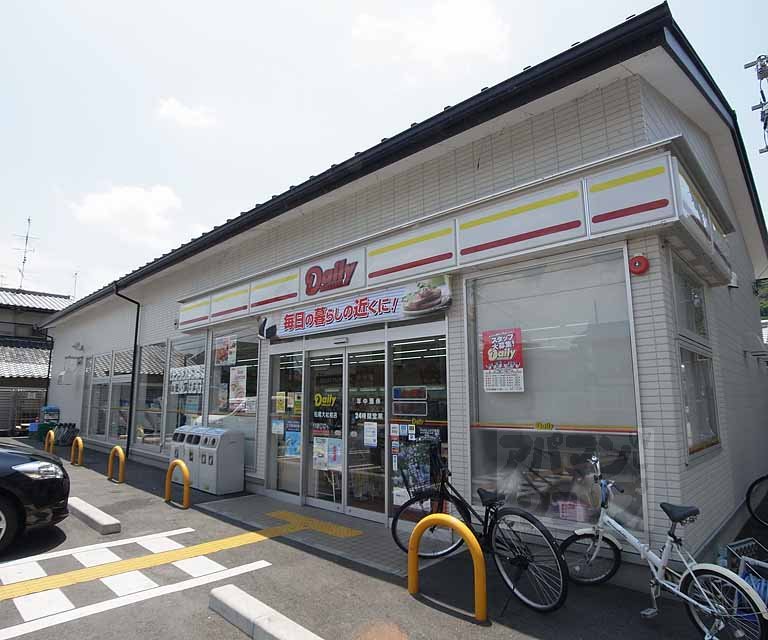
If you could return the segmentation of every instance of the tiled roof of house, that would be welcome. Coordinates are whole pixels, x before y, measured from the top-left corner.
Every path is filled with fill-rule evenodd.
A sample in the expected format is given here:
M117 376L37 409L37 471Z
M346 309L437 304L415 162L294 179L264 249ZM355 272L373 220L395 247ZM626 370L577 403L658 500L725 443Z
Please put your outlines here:
M49 311L53 312L62 310L72 302L72 299L68 296L57 294L8 288L4 287L0 289L0 306L38 310Z
M18 377L33 378L48 378L48 361L50 354L50 350L46 348L36 348L4 345L0 344L0 378L14 378Z

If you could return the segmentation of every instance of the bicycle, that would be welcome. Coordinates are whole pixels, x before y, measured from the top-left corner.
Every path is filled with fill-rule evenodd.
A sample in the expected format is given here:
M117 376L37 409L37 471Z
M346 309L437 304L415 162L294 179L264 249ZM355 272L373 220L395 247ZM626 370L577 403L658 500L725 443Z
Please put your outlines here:
M434 473L416 469L410 475L403 470L403 480L411 496L394 514L391 531L396 544L407 553L412 528L422 518L435 513L448 513L450 506L478 540L485 553L492 555L496 566L506 585L514 596L530 608L543 612L553 611L562 606L567 596L568 575L565 563L553 536L539 520L525 510L504 506L506 495L482 489L477 490L486 512L481 516L449 481L450 471L435 447L430 447L430 466ZM463 539L442 528L432 527L424 532L418 555L424 558L443 557L458 549L463 543ZM427 480L427 476L437 476L436 487Z
M647 562L651 573L651 607L642 611L641 616L652 619L658 612L657 600L664 589L685 601L689 617L706 639L727 637L759 640L765 638L768 631L768 610L754 589L735 573L718 565L697 563L676 534L676 527L692 523L700 513L697 507L661 503L660 507L672 522L660 556L632 535L607 513L614 490L623 493L623 489L613 481L602 478L598 456L592 456L591 461L594 472L594 482L600 486L601 511L598 521L593 527L578 530L561 544L561 550L568 567L570 579L577 583L589 585L604 583L616 573L621 563L621 552L618 540L611 533L616 532ZM676 551L684 569L680 573L669 567L672 549Z
M746 496L746 501L749 512L754 519L763 526L768 527L768 492L768 475L764 475L753 482L748 488Z

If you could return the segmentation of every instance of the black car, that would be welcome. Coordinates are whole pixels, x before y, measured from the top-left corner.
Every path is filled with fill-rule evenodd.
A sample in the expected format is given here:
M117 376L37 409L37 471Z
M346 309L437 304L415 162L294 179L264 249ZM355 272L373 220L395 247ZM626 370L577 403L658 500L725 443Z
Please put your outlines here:
M10 545L20 532L34 528L52 526L68 516L69 478L60 460L57 456L27 448L2 444L0 448L0 552Z

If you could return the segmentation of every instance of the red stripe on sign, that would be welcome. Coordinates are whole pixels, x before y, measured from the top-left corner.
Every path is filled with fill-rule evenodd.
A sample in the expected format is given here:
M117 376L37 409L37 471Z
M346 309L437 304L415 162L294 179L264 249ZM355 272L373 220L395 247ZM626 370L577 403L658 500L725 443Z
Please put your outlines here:
M182 325L199 321L206 320L210 317L207 314L206 316L202 316L200 317L194 318L180 322L179 324Z
M466 255L499 247L524 241L530 239L560 232L581 227L581 220L572 221L516 235L465 248L461 250L461 255Z
M297 297L297 293L292 293L274 297L265 299L255 302L250 305L253 307L260 306L293 298Z
M451 252L444 253L429 257L374 271L369 274L370 278L378 277L429 264L449 259L453 257L453 253Z
M653 201L617 210L596 215L592 217L592 222L597 223L603 222L658 209L663 208L669 205L669 202L666 198Z
M213 313L211 317L217 317L231 313L248 309L248 305L243 305L214 313Z

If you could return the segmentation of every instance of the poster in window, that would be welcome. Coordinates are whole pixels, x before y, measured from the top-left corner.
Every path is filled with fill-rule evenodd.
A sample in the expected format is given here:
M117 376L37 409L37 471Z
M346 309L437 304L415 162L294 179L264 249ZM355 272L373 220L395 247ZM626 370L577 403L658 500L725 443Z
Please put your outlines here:
M286 410L286 392L282 391L278 391L276 395L276 407L275 409L276 413L283 414Z
M272 435L284 435L284 423L283 419L279 418L272 418L271 423L271 431Z
M285 450L285 456L296 457L300 457L301 453L301 436L300 425L288 422L286 428L284 436Z
M524 392L524 375L521 330L520 327L482 332L483 387L485 392Z
M315 436L313 442L313 470L328 470L328 438Z
M223 336L214 339L214 366L230 366L236 364L237 342L237 335L231 336Z
M343 447L341 438L327 438L327 469L333 471L342 471L342 467Z
M376 448L378 445L378 426L376 422L364 422L364 446L371 448Z
M230 407L245 401L246 395L247 366L237 366L230 369L229 392L229 403Z

